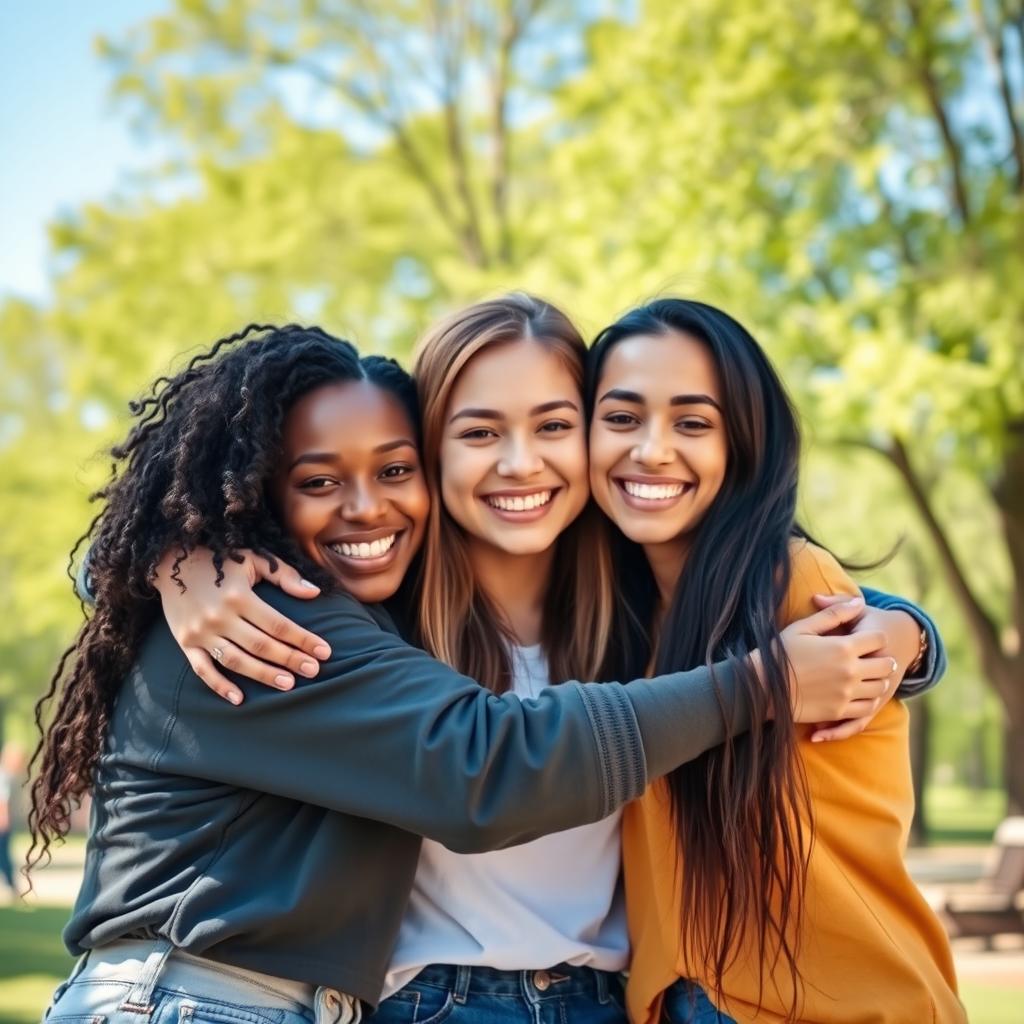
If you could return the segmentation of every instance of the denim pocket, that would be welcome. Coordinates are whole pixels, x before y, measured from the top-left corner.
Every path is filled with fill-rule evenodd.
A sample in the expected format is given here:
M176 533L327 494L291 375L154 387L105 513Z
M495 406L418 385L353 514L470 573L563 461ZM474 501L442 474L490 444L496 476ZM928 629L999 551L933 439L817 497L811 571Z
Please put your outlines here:
M177 1024L283 1024L283 1020L287 1015L285 1011L269 1008L240 1006L217 1002L206 1002L189 997L188 1002L182 1002L178 1007Z
M414 980L381 1002L375 1012L366 1018L366 1024L441 1024L452 1012L455 1006L454 995L449 989L430 985L417 985Z
M104 1015L100 1014L84 1014L62 1015L58 1013L53 1013L48 1010L44 1018L45 1024L80 1024L106 1024L108 1018Z
M666 991L663 1007L662 1018L665 1024L736 1024L733 1020L715 1007L701 986L682 979Z

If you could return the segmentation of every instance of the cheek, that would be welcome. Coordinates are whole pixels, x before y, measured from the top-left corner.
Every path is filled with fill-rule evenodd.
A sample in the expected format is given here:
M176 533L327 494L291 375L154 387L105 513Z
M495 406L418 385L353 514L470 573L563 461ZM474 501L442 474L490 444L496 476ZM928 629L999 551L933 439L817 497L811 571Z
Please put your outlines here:
M286 497L281 504L281 519L284 530L296 539L300 546L308 549L323 526L325 509L322 505L296 494L292 494Z
M403 496L401 507L405 515L413 522L415 536L421 535L424 530L430 509L430 501L429 494L425 480L421 476L409 485L409 489Z
M555 461L561 474L571 488L580 487L589 489L589 459L585 435L580 431L576 436L566 441L560 450L558 457Z
M595 494L606 491L609 485L608 475L618 458L615 449L615 444L603 431L597 429L591 432L589 455L589 475L591 487Z
M441 461L440 484L442 502L445 508L460 525L464 525L463 519L475 506L474 491L482 476L477 467L478 459L473 451L457 446L442 445L440 456Z

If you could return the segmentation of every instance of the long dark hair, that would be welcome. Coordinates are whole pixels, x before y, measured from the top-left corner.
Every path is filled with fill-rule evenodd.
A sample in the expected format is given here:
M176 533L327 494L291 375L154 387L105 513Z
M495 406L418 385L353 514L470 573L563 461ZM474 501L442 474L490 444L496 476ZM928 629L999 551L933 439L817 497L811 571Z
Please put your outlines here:
M796 416L781 382L762 350L744 327L721 310L700 302L669 298L633 310L600 333L590 353L587 394L591 409L605 359L616 344L638 335L686 334L707 346L719 375L729 459L722 487L693 534L686 563L658 632L653 670L659 674L729 659L755 709L750 731L672 772L668 781L682 856L683 948L690 963L707 964L719 994L725 972L754 937L762 984L780 960L790 975L794 1010L801 981L796 962L801 904L813 827L806 784L795 751L796 736L790 708L787 669L776 620L790 580L789 546L795 536L805 536L795 522L800 437ZM655 582L637 545L619 544L618 579L629 579L630 599L639 618L654 616ZM742 657L756 648L762 653L765 679L761 683Z
M411 378L393 361L376 356L360 360L356 348L316 327L250 325L194 358L176 377L158 379L147 396L129 406L136 421L125 441L114 447L111 481L91 498L105 504L75 548L89 540L88 574L95 605L73 643L62 655L47 692L36 707L36 721L42 735L32 761L40 764L31 792L29 867L48 854L51 843L66 834L72 808L90 788L116 693L160 607L151 580L165 552L178 551L173 575L188 552L199 546L211 548L220 583L225 559L237 557L241 548L289 559L308 578L329 588L332 581L304 555L274 516L267 488L279 462L283 426L289 409L303 394L331 382L368 379L397 397L417 424L416 396ZM59 690L59 700L48 726L43 729L44 713Z

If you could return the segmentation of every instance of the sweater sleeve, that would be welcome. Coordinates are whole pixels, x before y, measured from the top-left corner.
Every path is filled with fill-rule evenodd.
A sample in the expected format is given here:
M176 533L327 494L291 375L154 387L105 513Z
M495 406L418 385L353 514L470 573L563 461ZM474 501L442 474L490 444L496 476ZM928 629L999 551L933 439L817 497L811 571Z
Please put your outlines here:
M302 602L266 585L260 596L329 642L333 652L316 679L302 680L287 693L257 687L237 709L216 697L192 673L163 623L155 627L130 683L143 702L151 769L223 782L390 823L441 842L460 853L499 848L600 819L643 792L650 775L668 771L724 740L725 730L707 668L632 683L571 683L549 688L534 700L494 695L381 626L364 606L342 594ZM727 666L717 666L718 687L737 708L732 729L742 729L750 714Z
M927 639L927 647L924 660L917 675L905 677L897 690L897 696L904 698L920 695L934 688L944 675L948 664L946 650L939 630L928 614L912 601L880 591L865 587L861 589L868 605L882 609L903 611L910 615L925 632Z
M814 594L857 594L858 588L835 558L828 552L805 541L798 541L791 548L792 585L786 603L784 625L798 618L811 614L816 610L812 599ZM903 611L911 615L927 635L927 653L919 675L903 679L895 694L901 698L918 695L932 689L945 673L947 662L945 649L940 633L931 618L917 605L903 598L869 588L861 588L867 604L878 609Z

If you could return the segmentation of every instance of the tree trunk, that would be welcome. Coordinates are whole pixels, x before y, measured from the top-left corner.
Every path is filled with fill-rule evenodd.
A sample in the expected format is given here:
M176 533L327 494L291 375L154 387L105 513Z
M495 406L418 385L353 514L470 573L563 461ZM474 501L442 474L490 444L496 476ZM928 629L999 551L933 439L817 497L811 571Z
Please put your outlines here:
M924 793L930 768L930 758L929 753L931 717L928 698L920 698L908 702L910 717L910 751L915 807L910 833L910 845L920 846L926 844L928 831L924 797Z

